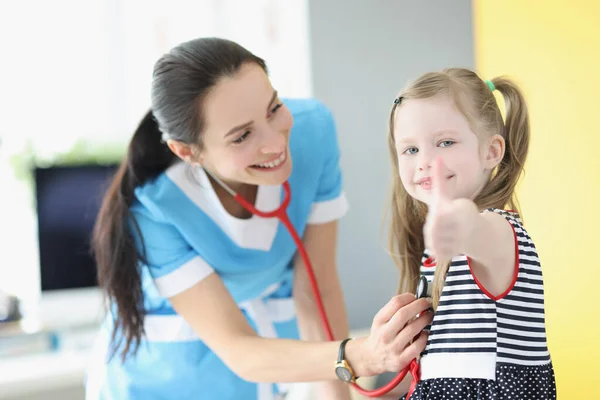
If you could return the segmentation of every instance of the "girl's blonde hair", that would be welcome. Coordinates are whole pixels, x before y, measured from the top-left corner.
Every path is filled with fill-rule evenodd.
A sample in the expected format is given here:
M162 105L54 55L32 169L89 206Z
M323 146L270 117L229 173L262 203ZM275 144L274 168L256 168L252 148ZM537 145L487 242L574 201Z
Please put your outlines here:
M474 200L480 210L491 208L503 208L508 205L510 209L518 212L518 203L515 193L515 187L522 173L528 150L530 134L529 118L525 100L519 88L509 79L502 77L496 78L487 83L481 80L475 72L465 69L452 68L424 74L401 92L394 103L390 112L388 141L393 170L393 177L391 199L391 217L389 231L389 245L394 260L400 271L399 292L415 292L420 272L420 267L424 249L423 227L427 211L427 206L409 195L402 184L398 171L398 157L394 139L394 119L396 112L407 99L425 99L440 95L448 96L468 122L471 128L478 136L487 135L501 135L505 141L505 152L501 161L492 173L488 182ZM433 305L436 310L443 289L449 263L436 266L433 293ZM506 117L504 123L499 107L493 94L494 88L503 95L506 108Z

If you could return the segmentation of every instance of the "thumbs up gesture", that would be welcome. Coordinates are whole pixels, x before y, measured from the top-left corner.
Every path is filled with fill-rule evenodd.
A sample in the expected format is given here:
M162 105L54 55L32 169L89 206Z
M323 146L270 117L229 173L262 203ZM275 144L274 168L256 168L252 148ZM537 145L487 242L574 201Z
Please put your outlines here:
M472 235L475 219L479 216L479 212L474 202L469 199L453 199L449 189L446 167L439 156L434 162L431 179L432 191L432 198L428 205L428 212L424 228L424 238L426 247L430 250L437 263L449 262L457 255L464 254Z

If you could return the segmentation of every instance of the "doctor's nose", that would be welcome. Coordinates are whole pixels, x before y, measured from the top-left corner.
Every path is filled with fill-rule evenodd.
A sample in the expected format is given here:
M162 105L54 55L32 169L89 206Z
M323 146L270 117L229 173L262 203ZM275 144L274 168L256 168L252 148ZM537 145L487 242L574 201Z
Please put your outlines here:
M264 154L269 154L280 153L285 151L287 144L287 140L286 135L280 132L270 131L268 137L261 148L261 152Z

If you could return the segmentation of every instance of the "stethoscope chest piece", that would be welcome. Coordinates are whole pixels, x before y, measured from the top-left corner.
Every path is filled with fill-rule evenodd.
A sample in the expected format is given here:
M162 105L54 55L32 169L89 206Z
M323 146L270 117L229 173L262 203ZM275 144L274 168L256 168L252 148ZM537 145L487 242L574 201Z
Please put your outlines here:
M421 275L418 282L416 293L416 297L417 299L425 297L429 297L429 299L432 295L432 292L433 284L427 280L426 276Z

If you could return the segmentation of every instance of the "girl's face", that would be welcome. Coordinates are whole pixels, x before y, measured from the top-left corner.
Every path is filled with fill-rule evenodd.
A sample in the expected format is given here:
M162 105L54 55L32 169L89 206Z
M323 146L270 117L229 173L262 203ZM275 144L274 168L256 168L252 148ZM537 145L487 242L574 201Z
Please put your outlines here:
M201 165L234 188L241 184L264 185L275 185L283 183L290 176L292 165L291 156L289 152L289 137L293 119L289 109L283 105L265 73L258 65L250 63L242 66L234 76L222 79L209 93L204 102L205 129L203 133L203 148L199 155Z
M412 197L428 205L432 198L432 178L434 160L439 156L445 165L443 175L447 181L447 187L452 198L465 198L474 199L489 179L491 171L501 160L504 149L503 139L498 135L485 139L480 139L471 129L467 120L448 96L437 96L426 99L403 99L394 116L394 137L398 159L399 173L404 188Z

